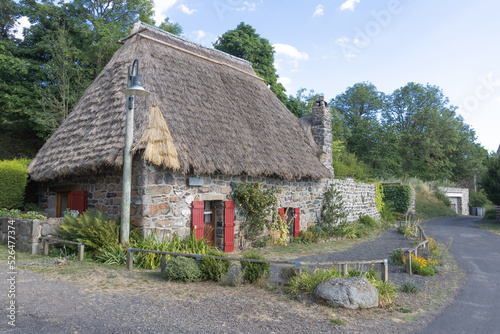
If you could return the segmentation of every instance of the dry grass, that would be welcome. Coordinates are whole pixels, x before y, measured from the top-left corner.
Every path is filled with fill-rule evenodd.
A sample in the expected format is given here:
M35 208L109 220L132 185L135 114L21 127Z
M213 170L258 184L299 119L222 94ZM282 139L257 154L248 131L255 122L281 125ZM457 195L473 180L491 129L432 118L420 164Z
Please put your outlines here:
M492 222L494 223L480 223L479 225L481 228L498 235L500 235L500 223L496 222Z

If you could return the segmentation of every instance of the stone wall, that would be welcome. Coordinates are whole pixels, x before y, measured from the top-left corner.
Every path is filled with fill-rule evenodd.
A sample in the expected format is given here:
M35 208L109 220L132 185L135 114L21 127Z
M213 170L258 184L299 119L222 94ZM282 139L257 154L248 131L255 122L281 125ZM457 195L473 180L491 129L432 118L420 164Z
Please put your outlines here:
M438 189L444 192L448 197L457 199L457 213L461 215L469 215L469 189L467 188L458 188L442 187L438 187Z
M16 249L29 251L33 254L38 254L41 250L41 237L46 237L55 236L54 230L60 225L62 219L56 218L51 218L44 220L31 220L15 219L7 217L1 217L0 220L1 227L0 234L0 242L7 244L9 240L9 230L14 231L15 242L16 244ZM13 220L13 225L8 223Z
M375 202L376 188L374 184L369 184L359 183L350 178L346 179L342 180L334 179L333 183L336 189L341 193L345 207L346 212L348 215L346 218L347 221L353 221L359 218L360 215L368 215L375 218L381 217L377 209Z

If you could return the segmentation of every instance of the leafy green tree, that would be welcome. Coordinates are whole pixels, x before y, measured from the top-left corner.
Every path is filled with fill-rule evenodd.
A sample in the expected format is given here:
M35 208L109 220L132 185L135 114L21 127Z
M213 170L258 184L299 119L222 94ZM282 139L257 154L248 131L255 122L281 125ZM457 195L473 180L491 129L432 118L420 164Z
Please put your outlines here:
M214 48L232 55L246 60L252 63L253 68L257 75L265 80L266 83L270 88L284 104L287 102L284 86L277 81L278 77L274 63L274 51L272 46L268 40L259 36L253 27L242 22L235 29L228 31L220 36L215 43L213 43Z
M288 109L297 117L299 118L306 114L311 113L314 102L319 99L320 94L314 93L314 90L310 90L306 95L306 88L302 88L297 91L297 96L289 95L287 100L285 104Z
M181 26L177 23L174 23L170 22L168 17L160 24L159 28L163 30L178 36L182 36L183 32L183 30Z
M500 158L494 155L487 160L487 166L486 170L482 176L481 185L490 200L496 205L500 205Z

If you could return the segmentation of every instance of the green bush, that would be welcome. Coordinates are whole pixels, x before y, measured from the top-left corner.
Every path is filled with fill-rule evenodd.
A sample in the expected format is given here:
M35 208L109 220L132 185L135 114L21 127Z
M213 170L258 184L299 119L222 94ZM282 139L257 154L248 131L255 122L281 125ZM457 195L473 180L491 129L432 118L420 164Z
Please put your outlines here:
M439 190L435 190L434 192L434 196L446 206L449 207L451 206L451 201L449 197L447 196L446 195L443 191ZM485 197L486 199L486 196Z
M353 239L360 238L365 232L365 228L360 223L356 222L352 222L350 223L346 221L344 221L339 224L333 228L333 234L338 237L341 237L349 239Z
M378 211L381 213L383 212L385 204L384 201L383 187L381 183L375 183L375 203Z
M418 283L412 280L406 279L406 281L401 285L400 290L405 293L412 294L416 294L421 291L420 290Z
M376 220L370 216L368 215L361 215L358 220L358 222L367 227L374 229L378 227L378 224Z
M484 215L484 219L489 220L496 220L497 218L497 210L495 209L487 209Z
M26 185L27 185L28 179L27 167L30 161L27 159L17 159L13 160L4 160L0 161L0 208L14 209L18 209L23 207L24 198Z
M488 203L488 199L487 196L483 190L477 192L471 191L470 190L469 197L469 206L474 207L482 207Z
M185 282L193 282L200 281L202 277L202 273L195 259L181 256L176 257L172 257L166 264L165 271L165 275L167 279L174 280L179 280Z
M330 184L325 194L321 210L321 226L326 228L330 228L337 225L341 220L347 216L347 215L344 209L344 204L341 192L335 189L334 184Z
M206 280L210 280L217 281L224 275L226 275L231 265L230 260L223 260L212 258L206 257L202 257L200 262L199 267L202 273L202 278ZM206 252L206 255L216 256L223 257L227 257L226 254L216 249L211 249Z
M394 208L396 212L402 213L406 213L409 209L411 204L412 192L411 188L406 185L387 185L383 187L384 201L390 201L394 204Z
M243 276L246 281L253 283L260 279L267 279L270 274L270 263L262 263L250 262L242 261L241 264L243 272ZM265 260L265 258L255 251L250 251L243 254L243 258L248 259Z
M114 249L112 248L119 243L119 227L117 223L109 218L102 212L89 210L80 215L74 217L70 215L66 215L60 227L56 228L56 233L63 239L79 242L85 244L85 250L88 251L94 255L104 250Z

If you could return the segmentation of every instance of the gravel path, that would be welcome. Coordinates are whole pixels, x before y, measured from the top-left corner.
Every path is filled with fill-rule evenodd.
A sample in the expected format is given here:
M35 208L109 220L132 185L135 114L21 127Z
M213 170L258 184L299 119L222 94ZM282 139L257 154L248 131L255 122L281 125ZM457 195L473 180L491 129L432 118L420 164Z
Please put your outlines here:
M412 240L408 240L399 232L395 229L390 229L382 234L374 240L368 242L364 242L359 244L353 248L342 252L335 252L320 254L297 258L291 261L301 261L304 265L307 263L324 263L342 261L382 260L390 257L394 249L401 248L408 248L412 247ZM402 284L409 276L403 267L394 265L389 262L389 279L396 285ZM282 280L278 277L282 266L274 265L271 268L271 281L282 284ZM418 282L425 281L425 277L417 276L412 276L413 280ZM308 269L314 269L315 265L308 265ZM368 265L363 268L368 269ZM381 268L378 265L377 269Z

